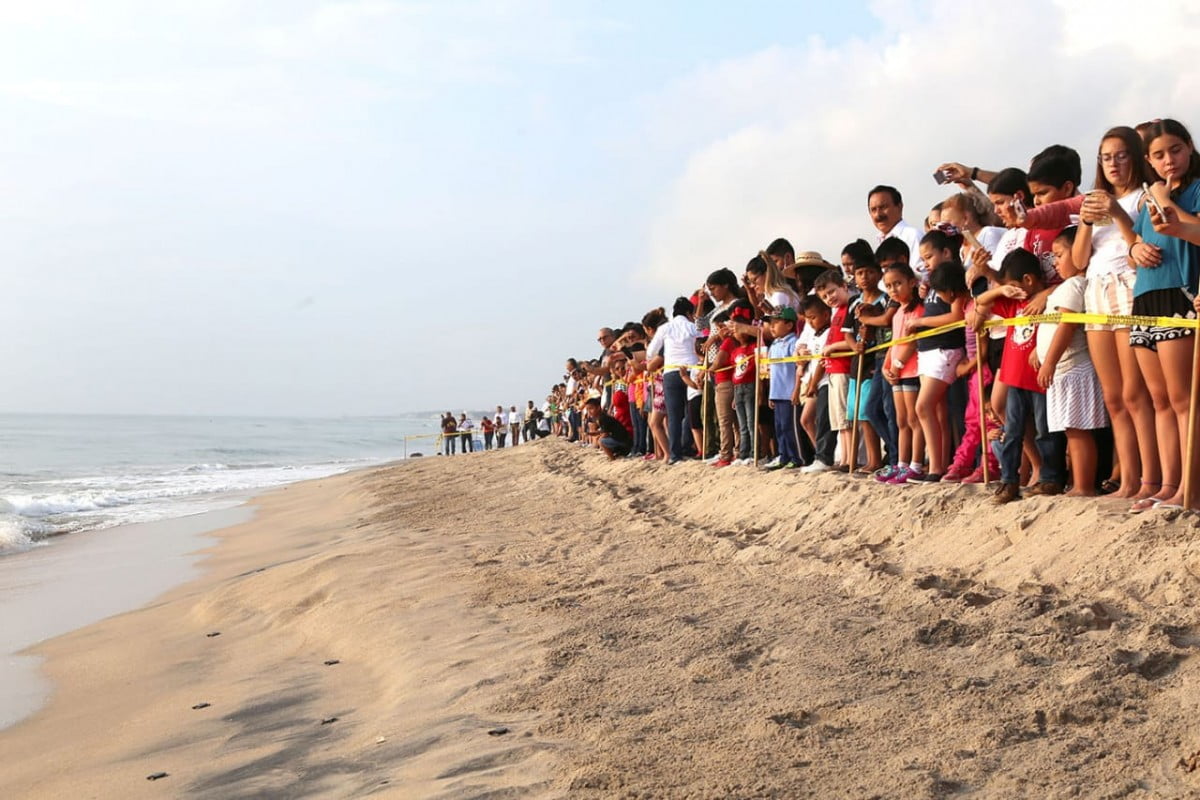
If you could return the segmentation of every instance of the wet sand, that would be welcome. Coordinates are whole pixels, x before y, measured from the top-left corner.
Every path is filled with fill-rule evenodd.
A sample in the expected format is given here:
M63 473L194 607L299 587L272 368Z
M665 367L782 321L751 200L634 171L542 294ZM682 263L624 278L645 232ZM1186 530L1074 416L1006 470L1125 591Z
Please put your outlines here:
M439 458L298 485L260 498L254 521L224 531L202 563L205 575L152 603L39 646L56 693L42 712L1 734L0 795L27 797L78 796L81 785L95 797L952 797L1185 797L1200 793L1199 652L1200 516L1175 512L1130 516L1119 501L1033 498L996 509L974 489L945 486L884 487L838 475L754 474L690 464L609 463L596 452L548 441L470 457Z

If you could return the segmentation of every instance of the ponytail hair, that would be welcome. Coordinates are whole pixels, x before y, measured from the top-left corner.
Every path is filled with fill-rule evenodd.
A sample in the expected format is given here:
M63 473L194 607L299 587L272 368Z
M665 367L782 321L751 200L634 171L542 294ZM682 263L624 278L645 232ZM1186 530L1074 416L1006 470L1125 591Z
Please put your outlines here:
M665 308L660 307L650 311L643 316L642 321L643 330L648 328L657 329L667 321ZM645 332L650 335L648 331Z

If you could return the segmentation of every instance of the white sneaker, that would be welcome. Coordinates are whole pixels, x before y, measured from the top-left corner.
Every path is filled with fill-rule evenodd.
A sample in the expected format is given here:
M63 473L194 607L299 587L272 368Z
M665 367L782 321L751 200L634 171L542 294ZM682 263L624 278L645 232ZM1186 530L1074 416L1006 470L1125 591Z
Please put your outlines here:
M818 459L811 464L803 467L800 470L802 474L814 474L823 472L832 469L831 466Z
M704 463L707 464L712 464L721 459L719 453L705 460Z
M761 465L765 468L770 468L779 466L781 462L780 457L776 455L776 457L767 462Z

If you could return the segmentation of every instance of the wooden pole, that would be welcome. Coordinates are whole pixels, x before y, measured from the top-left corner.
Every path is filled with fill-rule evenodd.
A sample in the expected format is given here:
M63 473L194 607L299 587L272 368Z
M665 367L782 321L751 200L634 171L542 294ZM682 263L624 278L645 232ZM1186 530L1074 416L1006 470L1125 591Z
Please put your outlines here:
M762 330L760 326L757 330L757 336L755 352L755 371L754 375L755 385L755 398L754 421L752 440L754 465L757 469L759 462L759 430L761 382L760 372L761 368L762 344Z
M1196 450L1195 443L1197 432L1197 413L1200 406L1200 337L1200 329L1193 336L1193 354L1188 419L1184 449L1183 473L1182 478L1183 508L1192 509L1197 507L1197 491L1195 469Z
M856 381L856 390L851 416L852 424L848 460L848 474L853 475L855 470L858 447L859 411L863 394L863 374L866 355L861 353L858 357L858 363Z
M977 374L977 387L979 399L979 422L981 433L981 468L983 476L983 482L986 487L990 480L988 465L989 461L988 457L990 448L987 432L987 421L984 379L985 351L986 338L983 331L976 332L977 354L976 370Z
M701 380L703 380L701 397L702 403L702 411L701 418L702 424L701 451L699 455L701 460L706 460L708 456L709 438L709 388L710 384L708 371L709 363L709 349L706 343L702 360Z

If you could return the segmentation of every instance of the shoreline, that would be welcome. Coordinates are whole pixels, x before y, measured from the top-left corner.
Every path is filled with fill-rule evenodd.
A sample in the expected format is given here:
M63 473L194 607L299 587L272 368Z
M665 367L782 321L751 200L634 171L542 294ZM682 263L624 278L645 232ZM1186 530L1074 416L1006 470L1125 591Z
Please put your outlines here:
M170 519L128 524L81 534L63 535L61 542L4 556L0 563L0 653L8 667L0 693L0 732L41 709L54 689L41 673L41 659L27 652L46 640L71 633L110 616L140 609L160 595L197 577L206 535L250 519L254 509L245 499L237 506Z
M475 796L942 796L964 790L983 796L1179 796L1200 791L1199 755L1200 615L1200 517L1187 513L1129 516L1102 502L1036 497L978 517L961 486L883 488L842 476L714 472L700 464L610 463L596 452L550 440L470 459L428 459L285 487L259 498L254 520L219 532L202 563L204 574L152 603L38 646L59 689L44 710L1 734L0 791L13 796L52 797L87 784L100 796Z

